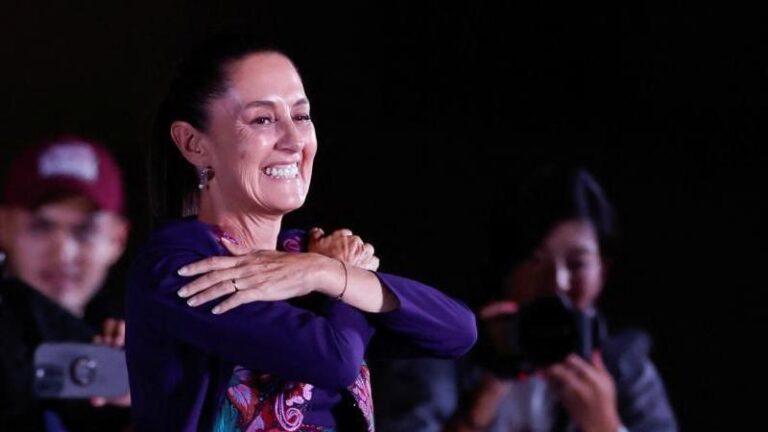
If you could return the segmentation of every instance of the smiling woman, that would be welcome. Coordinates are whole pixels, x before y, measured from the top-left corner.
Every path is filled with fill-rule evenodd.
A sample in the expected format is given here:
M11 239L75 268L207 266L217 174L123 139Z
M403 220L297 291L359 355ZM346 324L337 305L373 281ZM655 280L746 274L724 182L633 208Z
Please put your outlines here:
M293 431L373 430L373 412L366 352L455 358L470 349L476 338L475 317L465 306L418 282L374 271L379 263L371 247L344 229L326 237L320 230L311 233L312 242L340 252L330 254L276 251L283 216L303 205L311 180L317 142L308 99L296 68L284 54L251 45L242 36L217 39L195 52L182 64L158 116L157 138L152 149L154 202L157 216L173 218L154 232L136 260L129 283L127 347L135 421L139 430L281 430Z

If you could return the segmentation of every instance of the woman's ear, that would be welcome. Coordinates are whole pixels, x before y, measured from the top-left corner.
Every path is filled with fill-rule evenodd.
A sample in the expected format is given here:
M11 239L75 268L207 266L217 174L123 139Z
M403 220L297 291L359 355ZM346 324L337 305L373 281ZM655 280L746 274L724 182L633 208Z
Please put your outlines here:
M173 141L185 159L193 165L199 167L204 167L210 165L208 158L207 144L203 133L186 121L174 121L170 127L170 134Z

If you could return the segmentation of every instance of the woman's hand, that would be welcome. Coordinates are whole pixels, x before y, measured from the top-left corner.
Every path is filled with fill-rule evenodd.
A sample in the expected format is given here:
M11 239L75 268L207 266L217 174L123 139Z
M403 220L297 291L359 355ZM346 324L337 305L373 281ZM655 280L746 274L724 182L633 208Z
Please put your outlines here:
M178 295L185 298L190 306L198 306L224 296L229 296L211 311L219 315L242 304L257 301L277 301L302 296L316 290L327 292L341 291L342 286L332 286L338 278L334 274L343 271L342 264L335 260L313 253L291 253L262 250L245 255L228 257L220 256L211 257L182 267L177 273L187 277L202 275L179 290Z
M331 235L325 235L322 229L318 228L312 228L309 233L309 238L308 251L316 253L342 261L351 266L355 266L367 270L376 271L379 266L379 258L374 255L374 249L372 245L363 241L359 236L353 235L352 231L345 229L336 230Z
M604 365L599 352L594 352L591 363L586 361L574 354L568 356L564 362L551 366L546 372L546 376L558 392L564 405L570 416L584 432L612 432L618 430L621 424L617 410L615 385Z

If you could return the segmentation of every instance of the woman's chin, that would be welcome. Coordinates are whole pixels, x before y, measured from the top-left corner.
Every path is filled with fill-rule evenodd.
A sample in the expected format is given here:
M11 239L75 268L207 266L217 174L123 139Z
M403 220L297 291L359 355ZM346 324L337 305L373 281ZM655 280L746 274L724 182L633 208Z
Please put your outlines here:
M295 196L282 196L268 201L269 203L266 207L272 210L274 213L283 215L289 213L298 209L302 207L305 201L304 196L293 195Z

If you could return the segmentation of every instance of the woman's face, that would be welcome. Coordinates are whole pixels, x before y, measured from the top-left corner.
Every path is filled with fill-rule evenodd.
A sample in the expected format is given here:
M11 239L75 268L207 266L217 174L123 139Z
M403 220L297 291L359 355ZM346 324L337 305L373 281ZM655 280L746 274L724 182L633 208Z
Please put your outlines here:
M604 280L604 270L598 242L593 226L587 221L574 219L562 222L554 226L544 238L528 260L515 267L511 272L506 284L511 298L516 301L522 303L544 295L551 295L559 292L568 296L576 307L582 310L591 308L601 292Z
M214 195L230 210L250 212L254 210L262 214L281 215L298 208L303 204L309 187L317 144L314 127L310 115L310 108L300 76L294 66L285 56L275 53L260 53L250 55L232 64L228 71L229 85L225 94L209 103L209 126L204 139L210 156L209 163L215 173L206 192Z

